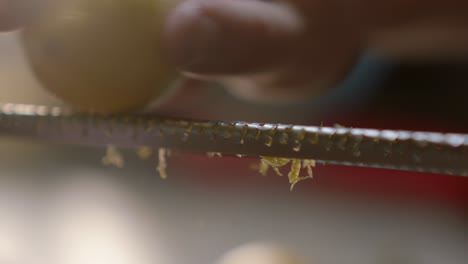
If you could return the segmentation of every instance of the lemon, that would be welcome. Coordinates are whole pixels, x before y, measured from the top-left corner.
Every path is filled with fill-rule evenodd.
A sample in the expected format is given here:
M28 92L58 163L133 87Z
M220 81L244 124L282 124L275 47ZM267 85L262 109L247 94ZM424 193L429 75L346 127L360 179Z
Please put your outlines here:
M81 110L109 113L129 111L137 109L162 96L176 76L176 71L165 62L161 49L161 34L165 18L169 10L180 0L59 0L43 12L36 22L23 30L22 40L27 58L36 77L45 88L64 101Z

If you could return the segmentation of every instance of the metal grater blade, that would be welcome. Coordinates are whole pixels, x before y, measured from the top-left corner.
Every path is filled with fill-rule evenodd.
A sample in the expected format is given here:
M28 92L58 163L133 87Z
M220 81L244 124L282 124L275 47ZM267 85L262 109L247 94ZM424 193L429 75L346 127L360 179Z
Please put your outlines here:
M32 105L10 104L0 104L0 134L40 140L53 143L106 146L110 144L121 147L138 147L145 146L157 148L161 147L196 153L218 152L225 155L268 156L301 159L313 159L331 164L384 168L464 176L468 176L468 134L439 133L335 127L329 127L237 122L220 122L169 118L143 114L125 115L103 115L79 113L63 108Z

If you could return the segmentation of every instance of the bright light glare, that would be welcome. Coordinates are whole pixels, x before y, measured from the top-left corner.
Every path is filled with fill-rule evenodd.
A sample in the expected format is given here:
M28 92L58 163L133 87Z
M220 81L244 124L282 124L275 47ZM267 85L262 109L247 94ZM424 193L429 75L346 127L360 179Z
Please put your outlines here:
M57 207L53 209L53 224L50 231L53 235L53 249L56 263L62 264L165 264L162 254L163 250L158 242L154 243L155 239L160 241L161 237L156 236L152 233L146 233L147 228L144 213L135 204L134 197L112 181L102 180L102 177L79 177L79 180L73 180L60 187L61 191L58 195L53 195L55 201L59 201Z
M26 243L25 236L21 230L22 230L21 226L11 221L8 221L4 218L0 220L0 263L22 263L22 259L25 255Z
M59 247L55 249L60 253L60 263L67 264L133 264L146 263L142 257L142 252L138 252L139 248L134 244L128 229L116 220L117 215L103 213L96 211L90 212L77 212L64 221L63 225L60 230Z

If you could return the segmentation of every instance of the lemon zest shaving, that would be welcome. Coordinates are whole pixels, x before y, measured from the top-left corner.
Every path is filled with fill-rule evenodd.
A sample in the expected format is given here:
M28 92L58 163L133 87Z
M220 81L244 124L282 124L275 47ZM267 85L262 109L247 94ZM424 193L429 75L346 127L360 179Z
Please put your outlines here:
M315 160L309 159L293 159L273 157L268 157L262 156L259 168L259 173L265 176L267 175L269 169L272 168L278 176L284 176L279 169L291 163L290 172L289 170L288 177L289 182L291 185L290 190L292 191L297 183L309 179L313 178L313 171L312 169L316 164ZM308 175L304 176L300 176L301 169L306 169Z
M120 152L116 147L112 145L108 145L108 147L106 149L106 153L104 157L102 159L102 163L105 165L118 167L116 168L123 168L125 164L125 162L123 156Z
M168 175L167 174L167 162L166 157L171 154L167 149L163 148L159 148L158 151L158 161L159 159L158 165L156 169L159 172L161 179L167 179Z

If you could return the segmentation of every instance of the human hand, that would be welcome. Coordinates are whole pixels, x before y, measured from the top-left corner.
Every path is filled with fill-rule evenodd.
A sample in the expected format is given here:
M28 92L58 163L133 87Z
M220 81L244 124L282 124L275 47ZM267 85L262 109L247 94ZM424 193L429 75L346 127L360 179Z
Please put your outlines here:
M432 0L390 0L377 2L369 0L341 1L307 0L273 0L269 1L241 0L186 0L173 11L167 21L165 33L163 37L167 53L173 64L191 78L222 83L234 94L246 99L255 101L288 102L309 97L331 87L346 75L362 52L368 49L384 55L407 59L441 59L466 58L468 54L468 3L455 0L438 1ZM31 21L51 0L0 0L0 31L15 29Z
M368 50L385 56L389 56L402 60L442 60L467 59L468 52L468 3L455 0L440 1L430 0L393 0L379 1L365 0L343 1L298 0L247 1L236 0L187 0L174 11L168 20L165 39L168 53L173 62L189 77L207 81L214 81L222 83L234 94L253 101L287 102L309 97L331 87L344 77L360 54Z

